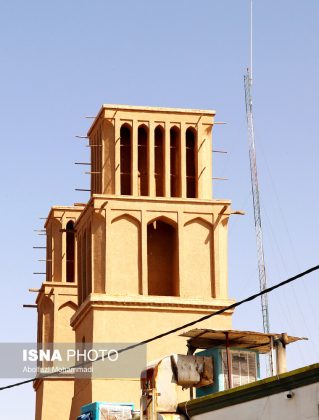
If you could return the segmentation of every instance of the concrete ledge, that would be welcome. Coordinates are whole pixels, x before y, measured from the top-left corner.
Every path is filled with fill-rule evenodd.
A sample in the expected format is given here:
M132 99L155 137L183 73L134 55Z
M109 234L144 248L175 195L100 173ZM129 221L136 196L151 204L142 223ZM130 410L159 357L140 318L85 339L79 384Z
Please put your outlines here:
M71 325L74 329L77 323L86 316L87 313L92 309L119 310L138 311L136 310L146 311L163 311L196 313L202 315L212 313L236 302L234 300L226 299L208 299L208 300L166 296L151 296L153 301L150 301L150 296L143 295L129 296L111 296L103 294L90 294L75 313L71 319ZM225 311L225 315L231 315L233 310Z

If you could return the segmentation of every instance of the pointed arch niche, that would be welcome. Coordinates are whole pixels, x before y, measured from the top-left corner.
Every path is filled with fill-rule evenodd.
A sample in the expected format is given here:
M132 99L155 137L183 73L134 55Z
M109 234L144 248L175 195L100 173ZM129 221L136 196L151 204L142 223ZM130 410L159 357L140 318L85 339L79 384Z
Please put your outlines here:
M178 250L177 231L175 226L164 219L157 219L150 222L147 227L147 251L148 273L148 295L167 296L178 296L179 292L178 275Z
M68 301L64 303L58 308L58 321L60 325L64 325L65 327L62 332L61 330L60 333L60 340L63 340L63 342L71 342L75 340L75 332L71 326L70 325L70 321L72 317L77 309L77 305L73 302L72 301Z
M134 217L128 214L124 214L112 220L110 234L110 270L111 274L106 286L106 292L111 294L128 295L134 295L139 294L141 287L141 259L140 222Z
M40 334L41 338L42 338L41 342L44 344L52 343L53 342L54 332L54 305L51 299L50 298L45 296L44 298L43 298L41 310L42 308L42 330Z
M183 251L184 273L183 278L182 293L184 297L199 297L203 298L214 297L215 293L214 282L214 270L213 257L214 253L213 228L212 224L200 218L196 218L184 224Z

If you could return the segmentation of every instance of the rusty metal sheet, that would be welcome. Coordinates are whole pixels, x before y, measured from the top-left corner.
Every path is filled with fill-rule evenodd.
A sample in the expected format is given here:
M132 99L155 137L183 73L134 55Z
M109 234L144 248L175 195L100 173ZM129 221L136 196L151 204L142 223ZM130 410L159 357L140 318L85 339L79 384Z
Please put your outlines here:
M230 347L233 347L254 350L260 353L268 353L271 349L271 342L282 337L282 334L274 333L268 333L270 334L249 331L229 330L196 329L195 329L182 333L180 336L189 338L188 345L193 348L203 348L203 349L221 346L226 346L226 334L228 334ZM285 343L288 344L301 340L308 340L304 337L296 337L285 335Z
M213 384L213 363L211 357L185 355L175 354L171 356L172 369L175 375L176 383L184 388L194 387L200 387L209 385Z

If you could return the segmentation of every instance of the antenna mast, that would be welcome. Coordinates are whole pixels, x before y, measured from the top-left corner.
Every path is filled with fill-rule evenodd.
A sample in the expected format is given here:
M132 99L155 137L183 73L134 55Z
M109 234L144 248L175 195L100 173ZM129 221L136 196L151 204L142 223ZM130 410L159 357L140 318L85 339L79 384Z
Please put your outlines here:
M252 50L253 42L252 20L253 0L250 0L250 67L244 77L246 112L248 131L249 155L250 162L251 182L253 201L256 238L259 276L260 292L267 288L267 282L265 266L263 240L260 205L259 191L257 169L256 152L255 145L252 100ZM269 315L268 310L268 298L266 293L261 298L263 329L264 333L269 333L270 331ZM267 358L266 366L268 374L273 375L273 362L272 353L270 352Z

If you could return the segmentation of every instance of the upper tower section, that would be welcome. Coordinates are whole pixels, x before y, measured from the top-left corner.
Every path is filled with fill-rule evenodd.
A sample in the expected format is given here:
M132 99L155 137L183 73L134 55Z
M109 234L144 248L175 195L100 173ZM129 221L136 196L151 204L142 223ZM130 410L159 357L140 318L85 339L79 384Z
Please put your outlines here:
M91 150L91 194L109 194L139 197L137 196L212 199L212 128L214 124L215 110L200 110L136 106L114 105L103 105L88 133L89 142Z

